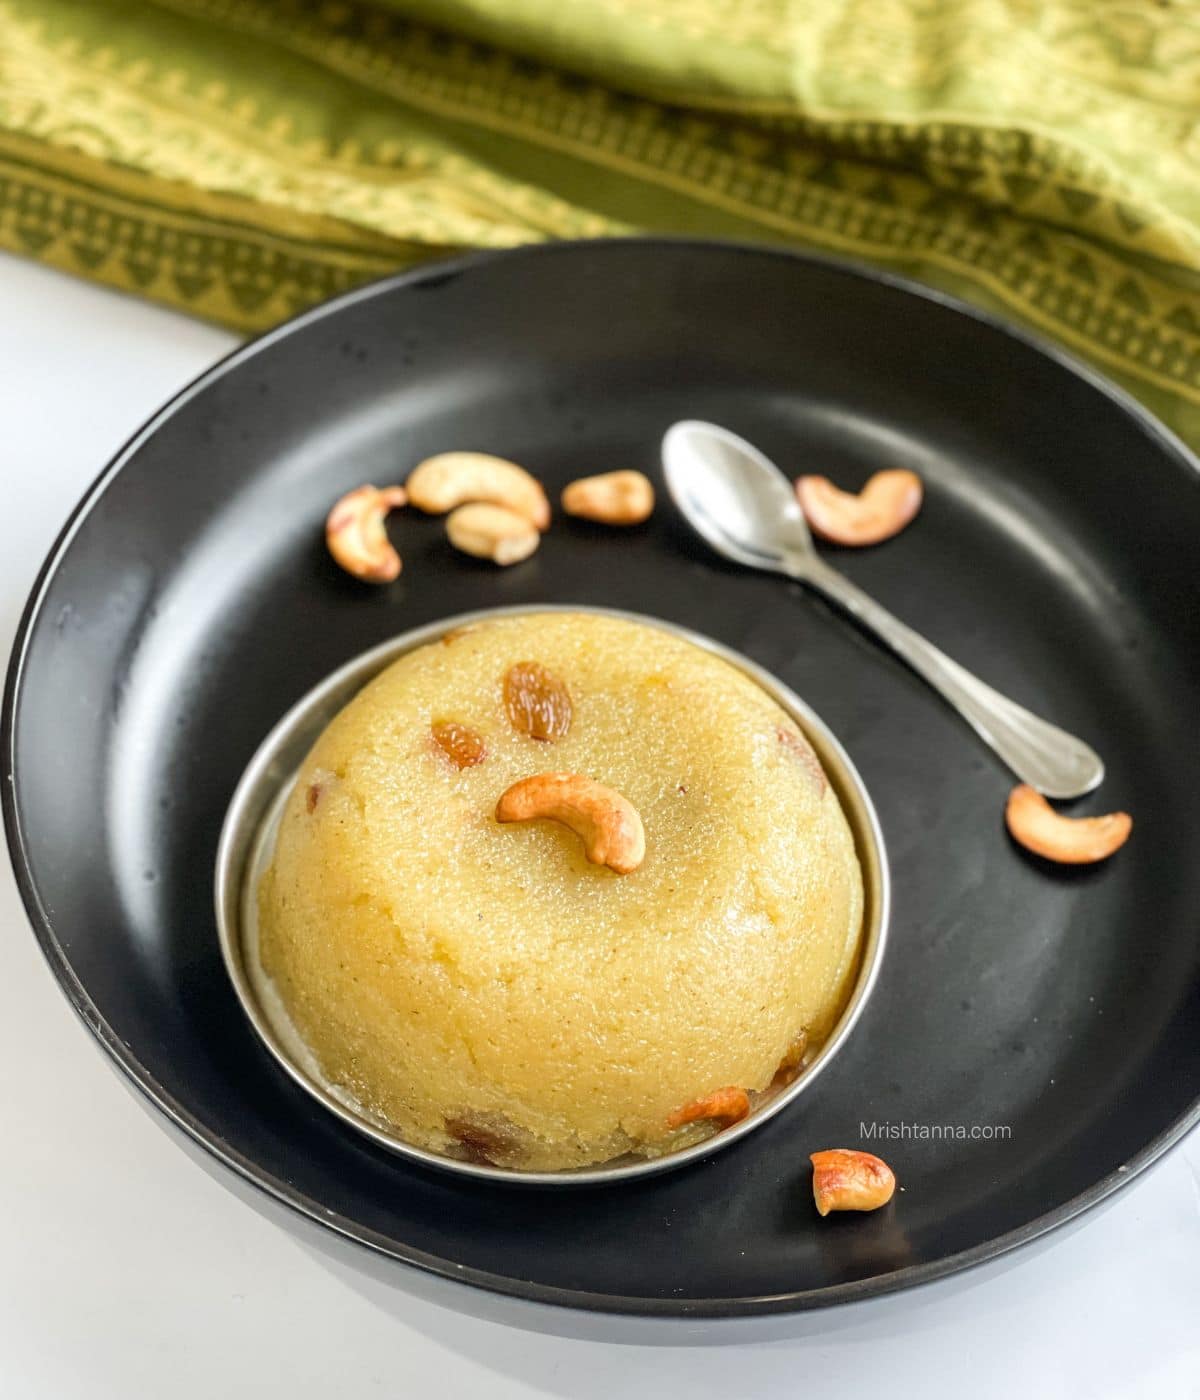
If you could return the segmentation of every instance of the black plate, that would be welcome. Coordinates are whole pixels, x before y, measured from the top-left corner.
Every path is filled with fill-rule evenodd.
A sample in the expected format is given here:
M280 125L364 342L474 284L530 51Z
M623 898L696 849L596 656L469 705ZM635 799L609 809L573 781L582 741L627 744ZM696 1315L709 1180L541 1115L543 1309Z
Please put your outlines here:
M539 249L463 261L382 282L310 313L228 358L160 413L105 472L68 525L36 587L17 640L4 707L4 809L19 885L55 976L105 1049L152 1101L220 1159L299 1211L397 1258L507 1293L594 1308L664 1314L781 1312L885 1291L945 1274L1030 1239L1101 1199L1155 1158L1200 1116L1200 864L1194 854L1200 799L1199 473L1187 452L1129 400L1062 357L938 296L838 265L759 249L637 240ZM877 802L894 869L894 924L878 990L844 1052L796 1107L711 1161L639 1183L573 1191L466 1184L407 1165L343 1128L281 1074L244 1023L218 955L210 884L223 811L245 762L282 711L338 664L391 634L466 608L540 600L579 601L659 614L744 651L806 697L846 744ZM438 521L404 515L394 525L406 567L398 585L372 591L341 575L325 556L320 526L331 499L354 483L398 479L423 455L453 446L492 450L529 464L555 489L581 473L634 465L655 474L662 430L681 416L708 417L750 437L790 470L821 470L852 486L881 466L914 466L929 487L923 515L894 543L838 558L845 571L968 667L1101 749L1109 779L1078 811L1126 806L1137 818L1131 844L1103 868L1064 873L1022 855L1007 840L1000 817L1010 780L961 723L898 663L793 586L726 566L688 535L664 499L651 525L618 538L560 520L530 563L501 573L452 553ZM905 1191L875 1216L817 1219L809 1195L808 1151L834 1145L877 1147L894 1165ZM860 1139L860 1123L1006 1127L1011 1136Z

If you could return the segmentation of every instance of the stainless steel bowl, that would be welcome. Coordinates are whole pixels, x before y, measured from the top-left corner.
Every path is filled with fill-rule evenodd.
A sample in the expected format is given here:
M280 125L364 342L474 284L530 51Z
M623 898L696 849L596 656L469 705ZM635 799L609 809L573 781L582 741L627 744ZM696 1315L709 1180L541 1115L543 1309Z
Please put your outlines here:
M215 886L216 913L222 954L238 998L257 1035L285 1072L329 1111L379 1145L413 1161L463 1176L523 1184L581 1185L626 1180L656 1173L711 1155L748 1134L803 1094L842 1047L864 1008L879 972L889 919L890 884L882 833L870 797L844 749L819 717L786 686L747 658L704 636L661 620L621 611L572 605L539 604L468 612L420 627L375 647L337 670L296 704L266 737L240 780L224 822L218 851ZM815 749L840 800L854 836L865 884L864 924L856 986L831 1034L791 1085L760 1095L747 1118L701 1142L655 1158L623 1157L598 1166L562 1171L522 1171L452 1159L405 1142L323 1078L314 1059L290 1023L280 1000L262 970L257 955L257 884L271 859L279 819L302 762L321 731L364 685L400 656L436 640L455 627L501 617L548 612L589 612L655 627L727 660L754 680L796 720Z

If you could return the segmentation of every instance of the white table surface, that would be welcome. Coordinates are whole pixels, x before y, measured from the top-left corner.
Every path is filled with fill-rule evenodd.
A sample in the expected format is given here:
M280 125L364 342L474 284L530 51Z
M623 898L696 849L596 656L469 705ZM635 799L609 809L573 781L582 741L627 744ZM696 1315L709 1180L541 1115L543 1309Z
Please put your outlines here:
M198 1165L129 1093L70 1010L42 961L5 860L0 875L0 1108L0 1397L274 1397L396 1395L531 1400L535 1397L860 1395L1122 1397L1200 1396L1200 1134L1195 1133L1112 1204L1042 1247L913 1293L768 1323L681 1325L599 1319L490 1298L461 1286L430 1283L410 1271L337 1260L251 1207ZM63 519L105 461L154 408L235 343L222 331L0 255L0 652L6 656L27 590Z

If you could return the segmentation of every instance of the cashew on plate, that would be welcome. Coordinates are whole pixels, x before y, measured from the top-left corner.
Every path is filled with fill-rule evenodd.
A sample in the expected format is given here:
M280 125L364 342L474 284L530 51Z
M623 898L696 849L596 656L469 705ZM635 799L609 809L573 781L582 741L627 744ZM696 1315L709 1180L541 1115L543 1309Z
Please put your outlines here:
M1045 798L1029 785L1022 784L1013 789L1006 806L1005 819L1008 830L1017 843L1034 853L1056 863L1077 864L1094 863L1108 858L1126 842L1132 830L1132 817L1123 811L1095 817L1071 818L1056 812Z
M404 488L399 486L379 488L367 483L351 491L339 499L328 514L326 525L326 543L331 555L342 569L365 582L386 583L398 578L402 567L401 558L388 539L384 522L389 511L405 506L407 498Z
M543 773L519 781L507 789L498 801L495 813L497 822L504 823L549 819L565 825L581 838L588 862L607 866L618 874L629 874L641 865L645 854L645 833L640 815L630 802L616 790L589 778L569 773Z
M561 505L566 514L595 522L617 526L629 526L644 522L653 512L655 501L654 486L643 473L630 470L620 470L575 480L568 484L561 493Z
M810 1154L813 1170L813 1193L817 1210L822 1217L833 1211L872 1211L884 1205L893 1197L896 1185L895 1176L886 1163L873 1154L851 1149L831 1149Z
M919 476L910 470L889 470L875 473L858 494L843 492L824 476L803 476L796 481L796 493L806 519L814 534L825 540L845 546L864 546L879 543L899 533L917 515L923 500L923 486Z
M455 508L446 520L447 537L455 548L472 556L489 560L499 566L508 566L524 560L535 552L540 542L539 531L526 516L504 507L482 502L473 502Z
M418 509L431 514L443 514L468 503L486 503L504 508L523 517L539 530L545 531L550 525L550 505L541 484L525 469L502 458L475 452L446 452L424 460L412 471L406 483L409 499Z

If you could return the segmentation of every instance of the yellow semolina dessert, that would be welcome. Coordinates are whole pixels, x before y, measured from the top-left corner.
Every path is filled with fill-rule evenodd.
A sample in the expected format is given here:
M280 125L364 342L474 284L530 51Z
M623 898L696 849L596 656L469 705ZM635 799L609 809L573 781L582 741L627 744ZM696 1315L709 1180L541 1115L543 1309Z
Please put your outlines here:
M396 661L349 703L315 742L289 798L259 896L261 962L327 1082L406 1141L445 1155L526 1170L555 1170L674 1150L739 1118L756 1095L818 1047L838 1019L858 968L863 882L850 830L836 795L799 728L770 695L728 662L657 628L603 615L558 612L498 618L459 630ZM604 827L613 806L555 814L537 799L543 774L560 775L555 793L611 794L626 824Z

